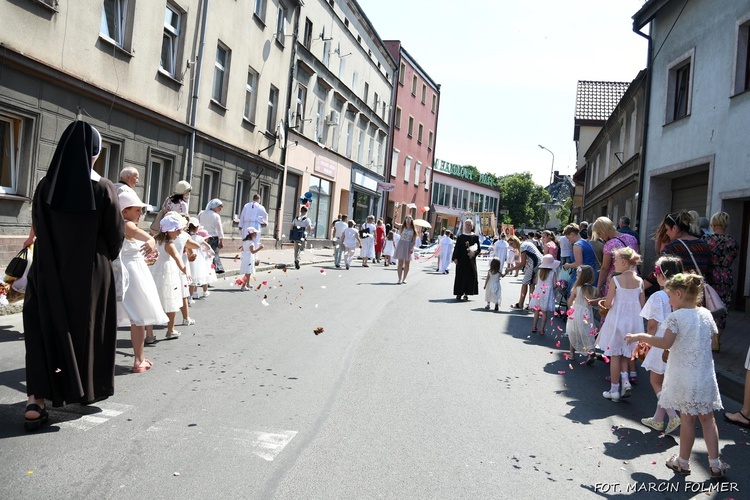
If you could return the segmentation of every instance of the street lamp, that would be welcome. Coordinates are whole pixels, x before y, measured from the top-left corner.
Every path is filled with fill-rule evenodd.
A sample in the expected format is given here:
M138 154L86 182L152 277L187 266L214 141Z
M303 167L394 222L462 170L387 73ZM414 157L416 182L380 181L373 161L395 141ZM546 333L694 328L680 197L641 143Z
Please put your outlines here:
M552 156L552 163L551 172L550 185L553 184L554 180L554 154L551 150L541 145L537 145L542 149L548 151Z

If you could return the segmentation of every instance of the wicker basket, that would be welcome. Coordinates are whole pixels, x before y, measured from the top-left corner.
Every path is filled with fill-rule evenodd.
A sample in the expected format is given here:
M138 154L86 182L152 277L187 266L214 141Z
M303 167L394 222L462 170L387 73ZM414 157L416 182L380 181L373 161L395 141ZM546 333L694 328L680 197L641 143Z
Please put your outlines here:
M609 311L609 310L610 309L605 306L605 299L601 299L597 301L597 304L601 318L605 318Z

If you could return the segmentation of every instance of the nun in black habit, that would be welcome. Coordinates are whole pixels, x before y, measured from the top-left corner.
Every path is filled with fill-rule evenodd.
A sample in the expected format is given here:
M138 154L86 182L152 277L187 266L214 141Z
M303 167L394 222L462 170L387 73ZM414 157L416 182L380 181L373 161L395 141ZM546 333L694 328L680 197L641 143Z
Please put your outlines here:
M454 248L452 259L456 265L456 269L454 281L454 294L457 300L468 300L468 295L478 295L478 275L476 262L476 258L480 250L480 242L478 237L473 231L473 223L469 218L464 221L464 231L457 237Z
M86 122L76 121L66 128L58 144L48 171L39 183L34 194L32 209L32 222L36 240L33 261L29 272L23 313L26 353L26 370L28 402L25 417L26 430L36 430L48 419L44 400L50 400L55 407L68 403L90 403L104 399L114 394L114 370L117 320L115 287L111 261L117 258L124 238L124 224L114 186L109 180L100 177L92 168L102 146L99 132Z

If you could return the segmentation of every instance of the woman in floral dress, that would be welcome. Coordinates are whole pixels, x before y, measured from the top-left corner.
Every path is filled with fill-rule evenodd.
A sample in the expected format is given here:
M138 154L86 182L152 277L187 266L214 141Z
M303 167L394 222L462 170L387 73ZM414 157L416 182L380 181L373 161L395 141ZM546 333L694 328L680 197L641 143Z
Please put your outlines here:
M738 254L738 245L733 238L724 233L729 224L729 215L725 212L717 212L711 218L710 223L714 232L713 234L706 234L701 238L711 247L711 268L706 277L708 282L716 291L728 309L732 297L733 285L732 263ZM713 351L719 351L720 337L726 325L727 314L726 313L715 319L718 327L718 334L714 337L712 347Z

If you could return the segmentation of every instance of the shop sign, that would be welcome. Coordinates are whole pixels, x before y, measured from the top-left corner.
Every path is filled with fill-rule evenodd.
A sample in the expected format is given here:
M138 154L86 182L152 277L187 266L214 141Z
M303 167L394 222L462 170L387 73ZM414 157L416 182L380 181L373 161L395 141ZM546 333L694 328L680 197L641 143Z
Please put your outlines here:
M378 185L378 190L384 191L387 192L391 192L395 191L395 184L391 183L382 182L378 182L377 187Z
M325 175L334 178L336 177L337 165L325 158L318 156L316 159L314 167L314 171Z
M493 178L487 174L480 174L477 176L473 170L464 166L447 162L439 159L435 159L434 164L434 169L438 171L442 172L477 183L486 185L491 187L495 187Z

